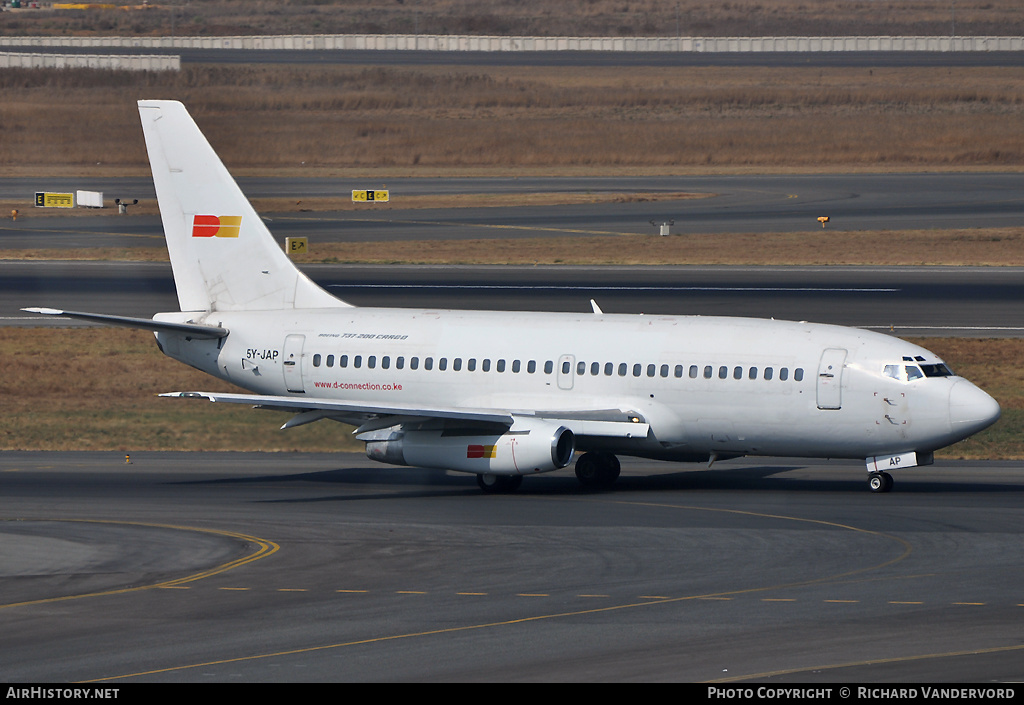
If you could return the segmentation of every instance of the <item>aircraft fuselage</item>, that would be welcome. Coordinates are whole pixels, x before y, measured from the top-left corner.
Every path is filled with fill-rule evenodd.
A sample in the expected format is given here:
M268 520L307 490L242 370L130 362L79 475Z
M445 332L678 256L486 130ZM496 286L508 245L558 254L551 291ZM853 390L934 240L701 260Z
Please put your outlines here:
M545 417L631 419L649 423L650 433L628 438L576 432L576 448L675 460L696 460L751 455L889 459L916 452L918 463L930 462L930 452L971 435L998 416L998 404L971 382L951 374L939 358L925 349L881 333L829 325L772 320L714 317L350 308L251 312L212 312L202 322L234 331L222 340L185 341L181 336L159 333L162 349L171 356L258 394L339 399L427 407L444 398L446 406L522 410L546 409ZM163 314L157 319L192 320L187 314Z

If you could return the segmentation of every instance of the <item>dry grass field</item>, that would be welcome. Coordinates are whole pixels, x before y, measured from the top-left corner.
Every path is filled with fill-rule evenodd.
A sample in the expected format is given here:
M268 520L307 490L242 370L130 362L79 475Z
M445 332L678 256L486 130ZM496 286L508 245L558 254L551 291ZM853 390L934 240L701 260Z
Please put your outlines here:
M914 266L927 265L1024 266L1024 227L960 230L850 231L816 229L816 223L809 223L806 231L789 233L737 233L658 236L654 235L617 234L586 236L553 234L547 238L397 241L383 248L376 242L310 243L310 253L293 256L298 263L517 265L552 264L581 265L621 264L626 265L871 265ZM26 249L0 249L0 259L73 260L168 261L167 250L162 247L138 247L134 248Z
M156 397L159 392L191 390L230 391L233 387L161 355L150 333L120 329L0 328L0 356L6 363L0 370L0 396L4 401L4 423L0 428L0 450L105 450L124 454L146 450L241 450L325 452L362 449L362 444L352 440L350 427L326 420L286 431L277 430L289 415L251 409L245 406ZM923 339L914 341L938 353L956 372L976 382L999 400L1003 408L1003 418L995 427L940 453L941 458L1024 458L1024 340Z
M352 450L361 445L347 438L351 428L335 423L317 423L283 432L275 432L289 416L271 412L257 412L248 407L159 398L159 392L196 389L215 391L240 390L163 356L149 332L126 330L27 328L0 327L0 353L12 362L0 372L0 396L3 400L5 420L0 429L0 449L51 450L107 450L129 452L144 450Z
M805 0L728 0L720 3L703 0L487 0L403 0L369 3L362 0L175 0L152 2L143 10L140 0L119 0L115 3L133 9L40 11L0 14L0 32L14 34L140 35L208 35L363 33L555 36L817 36L854 35L988 35L1024 33L1019 0Z
M816 229L816 223L809 223L806 231L791 233L741 233L656 236L652 234L520 239L391 242L384 252L378 243L313 243L311 253L294 258L306 262L341 262L443 264L554 264L599 265L611 263L627 265L871 265L945 265L1024 266L1024 227L970 230L850 231Z
M11 175L34 173L145 174L146 162L135 103L140 97L183 100L228 165L237 174L266 172L329 175L488 173L669 173L726 170L768 170L1017 169L1024 165L1024 132L1020 129L1024 95L1024 68L697 68L560 68L450 67L190 66L177 73L136 73L87 70L6 70L0 76L0 169Z

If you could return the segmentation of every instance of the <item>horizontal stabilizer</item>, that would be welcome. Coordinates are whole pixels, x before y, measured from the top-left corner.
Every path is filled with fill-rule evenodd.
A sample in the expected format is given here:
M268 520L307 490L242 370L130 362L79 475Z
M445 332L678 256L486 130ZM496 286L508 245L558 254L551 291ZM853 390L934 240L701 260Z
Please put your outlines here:
M198 324L158 321L150 319L91 313L70 311L48 308L35 307L20 309L23 311L45 315L76 319L111 326L134 328L159 332L173 333L185 335L198 339L214 339L226 337L229 332L226 328Z

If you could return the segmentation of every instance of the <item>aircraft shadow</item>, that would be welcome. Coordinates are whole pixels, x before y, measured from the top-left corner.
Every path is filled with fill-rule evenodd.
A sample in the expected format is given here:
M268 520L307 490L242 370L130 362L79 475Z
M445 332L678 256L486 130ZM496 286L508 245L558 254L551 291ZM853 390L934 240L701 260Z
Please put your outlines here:
M707 491L762 491L771 492L866 493L866 473L852 469L835 469L836 476L827 478L787 477L786 473L803 469L802 465L759 465L755 466L714 469L691 469L644 474L623 474L610 489L596 490L583 487L572 474L565 471L526 477L518 490L511 495L578 496L609 494L628 494L664 491L694 492ZM382 468L378 466L358 466L300 473L286 473L189 481L180 484L219 485L272 483L332 485L353 489L364 488L366 492L320 497L262 500L270 503L293 502L353 501L370 499L482 495L472 474L413 468ZM1020 484L971 482L969 473L955 481L914 478L912 470L896 476L896 487L891 494L1024 493L1024 477Z

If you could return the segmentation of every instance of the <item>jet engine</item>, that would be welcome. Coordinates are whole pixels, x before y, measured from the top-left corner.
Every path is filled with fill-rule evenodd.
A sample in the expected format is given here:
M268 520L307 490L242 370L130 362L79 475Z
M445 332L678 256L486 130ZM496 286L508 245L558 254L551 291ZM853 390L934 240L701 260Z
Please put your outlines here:
M359 436L360 440L366 440L366 454L370 459L393 464L445 469L492 475L522 475L556 470L566 466L572 458L575 448L575 436L571 430L555 423L540 420L525 422L518 420L511 428L490 433L482 432L478 429L409 429L399 426Z

